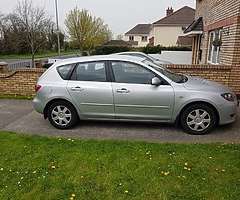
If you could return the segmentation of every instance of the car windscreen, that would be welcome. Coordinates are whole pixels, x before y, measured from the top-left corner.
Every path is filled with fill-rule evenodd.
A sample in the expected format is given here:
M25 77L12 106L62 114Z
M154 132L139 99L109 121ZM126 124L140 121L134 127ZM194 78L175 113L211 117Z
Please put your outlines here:
M177 83L183 83L187 81L187 77L183 75L177 74L167 69L162 66L161 66L149 61L150 60L144 60L143 63L144 63L156 70L171 80Z

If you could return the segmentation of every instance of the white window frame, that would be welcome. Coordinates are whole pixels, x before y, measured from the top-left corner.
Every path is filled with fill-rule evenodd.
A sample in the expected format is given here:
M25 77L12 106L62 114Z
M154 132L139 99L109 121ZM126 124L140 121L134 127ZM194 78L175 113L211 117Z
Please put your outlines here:
M222 39L222 29L216 29L218 30L211 31L209 34L208 56L208 63L211 64L217 64L215 65L219 64L220 59L218 58L220 58L220 54L221 46L215 46L212 44L214 40L218 38L218 39Z
M129 41L134 41L134 36L129 36Z
M143 42L147 42L148 41L148 37L146 36L141 36L142 43Z

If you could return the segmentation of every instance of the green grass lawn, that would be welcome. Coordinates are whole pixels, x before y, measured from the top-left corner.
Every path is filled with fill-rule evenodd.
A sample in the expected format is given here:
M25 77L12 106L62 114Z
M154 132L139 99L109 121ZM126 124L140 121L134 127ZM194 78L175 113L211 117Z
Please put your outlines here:
M21 135L7 132L0 132L0 199L24 199L29 200L34 199L92 199L100 200L103 199L153 199L167 200L176 199L182 200L191 199L201 199L219 200L224 199L237 200L240 196L240 144L193 144L159 143L112 141L104 141L51 138L47 138L36 136Z
M0 99L12 99L17 100L21 99L26 100L31 100L34 98L31 96L27 96L15 94L16 95L11 94L9 95L5 94L7 95L1 94L0 95Z

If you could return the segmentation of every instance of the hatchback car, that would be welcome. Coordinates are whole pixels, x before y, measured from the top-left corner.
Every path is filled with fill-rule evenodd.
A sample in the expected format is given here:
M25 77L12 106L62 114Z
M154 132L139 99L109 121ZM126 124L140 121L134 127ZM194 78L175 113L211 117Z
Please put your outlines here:
M162 67L148 60L129 56L111 55L105 56L92 56L69 59L58 61L43 73L37 82L36 87L36 95L33 101L35 110L43 114L45 119L48 118L51 124L57 128L62 129L67 129L72 127L76 124L78 120L93 120L97 119L112 120L145 121L175 123L179 123L188 133L195 134L205 134L209 132L218 124L228 124L235 121L235 117L237 105L236 97L228 87L211 81L177 74Z

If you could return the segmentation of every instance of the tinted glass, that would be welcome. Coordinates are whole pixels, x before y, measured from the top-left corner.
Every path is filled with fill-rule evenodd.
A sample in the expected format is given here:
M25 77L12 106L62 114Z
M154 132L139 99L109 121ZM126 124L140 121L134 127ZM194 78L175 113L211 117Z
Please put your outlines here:
M75 79L79 81L90 81L105 82L106 80L105 66L104 62L91 62L89 63L80 63L76 66L75 73Z
M115 80L116 82L121 83L127 83L146 84L150 84L153 77L155 77L154 73L151 72L143 67L133 63L125 62L112 62L112 66L114 74Z
M150 62L145 60L145 61L142 62L144 63L158 71L165 76L171 80L177 83L181 83L186 82L187 79L185 78L188 78L182 75L177 74L163 67L156 64L157 63Z
M62 79L66 80L69 76L70 71L74 66L76 64L67 64L69 65L65 65L57 67L57 71L61 77Z

